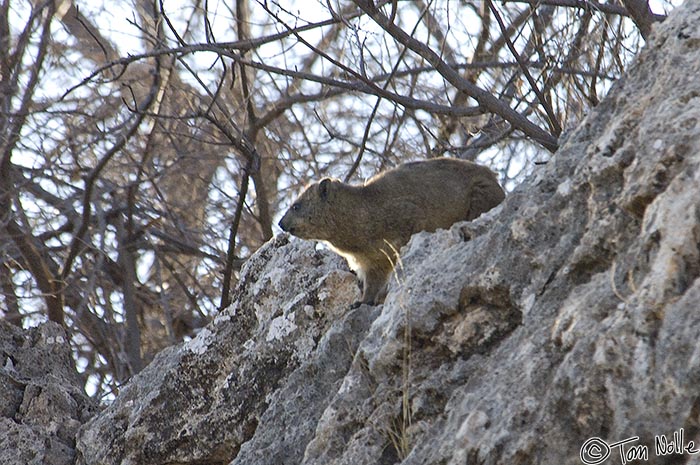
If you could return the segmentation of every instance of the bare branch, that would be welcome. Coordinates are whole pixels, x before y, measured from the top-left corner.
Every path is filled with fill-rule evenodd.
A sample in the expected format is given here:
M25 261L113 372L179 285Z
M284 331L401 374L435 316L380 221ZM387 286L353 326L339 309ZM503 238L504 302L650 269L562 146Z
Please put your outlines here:
M52 1L50 7L42 7L36 14L43 13L44 17L39 43L33 65L29 72L29 78L23 92L19 109L14 115L9 110L11 99L3 97L3 110L8 111L4 115L2 127L4 137L0 144L0 184L4 184L4 180L9 178L10 157L20 135L20 130L25 123L28 109L39 81L39 77L46 56L50 33L50 24L54 10ZM21 46L17 59L21 58L29 41L29 34L36 16L33 14L26 28L23 32L24 37L20 41ZM11 92L16 85L21 69L21 63L18 61L13 64L12 80L7 91ZM0 186L0 196L5 196L4 188ZM7 83L3 82L3 86Z
M505 35L506 27L501 16L493 5L492 0L485 0L494 16L505 39L507 46L511 53L518 63L531 88L535 93L541 105L545 110L548 117L548 122L554 135L558 137L562 130L557 115L555 115L550 103L542 92L529 71L526 63L519 54L510 38Z
M92 195L95 183L100 175L114 155L118 153L134 135L137 131L145 115L144 111L137 113L133 122L118 140L100 160L85 179L85 187L83 197L83 211L80 226L73 237L69 249L69 253L64 263L63 269L61 273L61 279L65 279L71 271L73 262L83 244L84 238L90 223ZM141 108L147 109L154 100L157 90L155 84L150 94L146 101Z
M40 244L29 232L25 231L18 225L14 219L10 218L5 221L4 227L8 235L13 241L21 253L25 263L35 280L41 292L47 307L47 312L49 320L64 325L64 307L62 282L57 279L57 274L53 272L51 268L58 268L54 266L50 267L50 261L39 251L43 249Z
M219 310L222 310L231 304L231 285L236 257L235 252L236 242L236 238L248 190L250 171L254 160L250 158L246 167L242 174L241 185L239 189L239 197L234 216L231 225L229 234L226 261L223 276L223 285Z
M647 0L621 0L629 13L644 39L648 40L652 31L652 26L654 22L659 20L657 15L653 14L650 8Z
M466 93L486 109L500 116L544 147L553 152L558 148L557 138L531 122L526 117L515 111L496 97L460 76L455 69L451 67L445 62L429 47L411 36L394 24L373 4L372 0L354 0L356 4L396 40L409 48L427 60L449 82L458 89Z
M379 107L381 100L379 96L374 106L367 123L366 123L359 151L350 169L344 178L344 182L348 182L352 177L358 168L363 156L369 136L371 126ZM397 72L409 48L404 46L395 62L393 67L382 87L383 89L387 89L393 78ZM414 35L416 29L429 9L426 4L420 13L412 32ZM395 18L397 5L395 0L392 5L391 15L389 19L392 23Z
M130 207L126 213L126 218L120 218L116 220L118 234L119 250L118 262L124 273L124 277L122 289L124 302L124 310L126 325L125 344L125 353L130 376L139 373L143 367L143 361L141 355L141 333L138 321L139 311L136 298L135 283L137 282L134 255L132 243L133 238L132 221L132 211Z
M623 0L623 6L612 3L600 3L594 0L505 0L505 3L525 3L534 6L548 5L555 6L574 8L596 11L606 14L614 14L627 17L635 17L627 3L628 2ZM651 21L658 22L665 20L666 16L652 13L650 17ZM647 3L643 0L638 0L642 3Z

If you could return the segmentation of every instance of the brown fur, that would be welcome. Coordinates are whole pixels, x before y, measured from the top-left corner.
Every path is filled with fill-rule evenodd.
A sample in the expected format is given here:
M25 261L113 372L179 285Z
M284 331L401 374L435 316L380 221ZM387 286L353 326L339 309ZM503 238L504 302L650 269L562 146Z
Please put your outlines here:
M504 193L497 181L495 174L487 168L468 161L446 158L439 158L425 161L408 163L376 175L363 185L351 185L327 178L308 186L283 217L279 224L282 229L300 238L325 241L355 269L363 282L363 292L361 303L376 304L383 300L387 283L397 258L396 254L414 233L450 227L455 222L473 219L496 206L504 199Z

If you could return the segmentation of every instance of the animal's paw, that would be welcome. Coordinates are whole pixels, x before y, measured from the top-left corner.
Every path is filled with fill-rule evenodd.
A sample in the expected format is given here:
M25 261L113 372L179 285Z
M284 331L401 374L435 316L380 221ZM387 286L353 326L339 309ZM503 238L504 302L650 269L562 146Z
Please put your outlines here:
M374 306L377 305L374 301L365 302L361 301L357 301L350 305L350 309L355 309L361 306L362 305Z

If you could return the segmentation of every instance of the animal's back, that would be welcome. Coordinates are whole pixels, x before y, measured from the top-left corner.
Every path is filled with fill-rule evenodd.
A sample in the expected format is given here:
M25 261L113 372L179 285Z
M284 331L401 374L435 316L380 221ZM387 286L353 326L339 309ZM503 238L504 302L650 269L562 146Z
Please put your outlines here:
M447 228L457 221L470 220L498 205L504 199L504 194L497 181L494 173L487 168L465 160L445 158L407 163L371 178L365 185L368 197L375 206L378 216L391 219L386 226L398 228L404 237L423 230L432 231L441 228Z

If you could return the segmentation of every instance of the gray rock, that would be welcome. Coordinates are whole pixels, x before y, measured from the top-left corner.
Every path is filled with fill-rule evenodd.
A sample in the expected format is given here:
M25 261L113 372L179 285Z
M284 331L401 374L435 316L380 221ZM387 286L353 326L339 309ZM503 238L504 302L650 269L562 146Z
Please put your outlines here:
M11 465L66 465L74 463L75 453L75 437L80 426L97 411L96 406L81 389L82 385L74 366L65 332L56 323L46 323L36 328L22 330L0 320L0 422L0 463Z
M183 345L165 350L125 387L112 405L85 425L78 438L79 462L87 464L227 463L235 457L241 463L271 460L275 463L298 463L329 397L338 390L358 344L378 309L365 307L348 312L349 304L358 298L357 282L339 257L326 250L317 250L313 243L291 240L283 234L266 244L246 263L232 304L195 338Z

